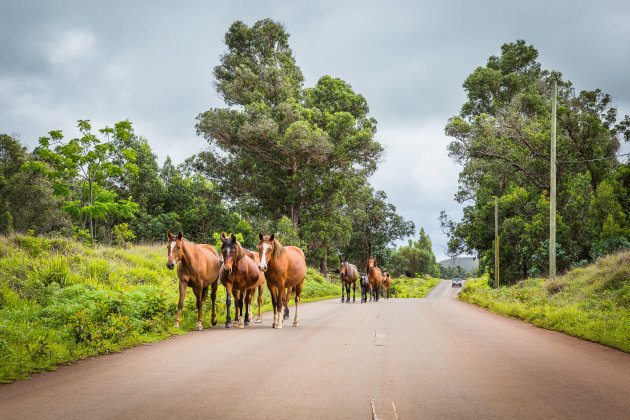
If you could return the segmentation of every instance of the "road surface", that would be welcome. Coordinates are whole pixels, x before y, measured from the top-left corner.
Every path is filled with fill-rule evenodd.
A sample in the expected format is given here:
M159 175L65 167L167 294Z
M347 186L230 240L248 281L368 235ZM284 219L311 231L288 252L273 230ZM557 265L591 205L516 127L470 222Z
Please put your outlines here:
M189 418L279 419L324 418L328 419L507 418L630 418L630 355L493 314L451 298L450 282L441 282L426 299L393 299L372 303L342 304L339 299L301 305L302 325L294 329L289 321L281 331L270 328L272 316L266 312L264 323L242 330L217 327L110 355L93 358L8 385L0 386L0 419L56 418L75 419L121 418L132 419Z

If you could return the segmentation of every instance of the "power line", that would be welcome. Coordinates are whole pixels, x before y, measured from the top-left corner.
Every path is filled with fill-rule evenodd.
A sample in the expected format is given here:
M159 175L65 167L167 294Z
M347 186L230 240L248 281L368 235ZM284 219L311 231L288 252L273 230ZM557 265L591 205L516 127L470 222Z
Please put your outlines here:
M621 154L608 157L598 158L593 159L577 160L558 160L557 163L574 163L591 162L596 161L607 160L624 156L626 156L630 155L630 153L623 153L625 154Z

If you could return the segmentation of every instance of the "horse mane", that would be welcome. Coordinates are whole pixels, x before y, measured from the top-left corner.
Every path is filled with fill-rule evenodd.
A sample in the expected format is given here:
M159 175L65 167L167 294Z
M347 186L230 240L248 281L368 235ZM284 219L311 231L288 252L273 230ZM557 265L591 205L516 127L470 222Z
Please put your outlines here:
M274 245L273 248L272 256L275 257L279 257L284 251L284 247L278 240L274 238L273 245Z

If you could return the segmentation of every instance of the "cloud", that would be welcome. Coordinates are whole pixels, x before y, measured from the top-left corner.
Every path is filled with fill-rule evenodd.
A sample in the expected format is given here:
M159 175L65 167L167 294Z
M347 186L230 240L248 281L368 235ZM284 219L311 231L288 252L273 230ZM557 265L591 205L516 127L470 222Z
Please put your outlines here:
M45 52L52 64L58 65L71 66L78 60L85 59L92 55L96 42L94 35L89 30L73 29L64 29L55 32L47 45Z

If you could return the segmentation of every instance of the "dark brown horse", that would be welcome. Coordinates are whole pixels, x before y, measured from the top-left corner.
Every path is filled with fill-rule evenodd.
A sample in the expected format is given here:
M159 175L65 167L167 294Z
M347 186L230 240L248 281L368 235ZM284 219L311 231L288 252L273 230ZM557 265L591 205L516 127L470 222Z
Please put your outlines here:
M196 325L196 331L202 331L202 312L203 302L207 294L207 288L211 286L212 315L211 322L213 326L217 323L215 308L216 294L218 284L217 280L219 273L219 259L217 251L211 246L206 244L196 244L185 239L180 230L176 236L167 230L167 241L168 259L166 265L172 271L177 264L177 273L179 280L179 297L178 310L175 327L179 329L181 314L187 287L191 287L195 295L198 312L198 321Z
M392 281L391 277L388 271L389 270L383 270L382 273L383 277L382 282L382 293L384 298L385 296L388 300L390 296L390 288Z
M376 265L376 261L374 257L370 256L368 260L368 279L370 287L371 300L378 301L381 292L382 282L382 274L380 269Z
M262 322L261 310L262 302L261 290L263 286L265 278L263 272L259 270L255 254L241 246L233 233L229 238L223 233L221 236L221 254L223 262L220 272L221 283L226 287L226 303L227 307L225 328L231 328L230 311L230 294L234 296L235 314L234 322L240 328L244 328L245 325L249 323L252 296L258 288L259 290L259 322ZM245 314L243 317L243 305L245 308Z
M347 259L342 260L341 256L339 256L340 262L340 277L342 284L342 304L344 301L344 288L346 291L346 300L348 304L350 301L349 297L350 291L351 284L353 288L353 302L355 301L356 291L356 283L359 276L357 267L354 265L347 262Z
M300 248L292 246L282 246L273 233L271 236L265 236L260 232L259 237L258 249L260 260L259 268L264 272L268 287L272 296L272 302L274 310L274 328L282 328L283 322L283 306L286 298L286 304L288 305L289 290L295 287L295 315L293 326L298 326L299 320L298 313L298 309L302 287L306 272L306 265L304 253Z

